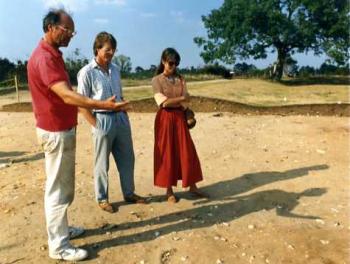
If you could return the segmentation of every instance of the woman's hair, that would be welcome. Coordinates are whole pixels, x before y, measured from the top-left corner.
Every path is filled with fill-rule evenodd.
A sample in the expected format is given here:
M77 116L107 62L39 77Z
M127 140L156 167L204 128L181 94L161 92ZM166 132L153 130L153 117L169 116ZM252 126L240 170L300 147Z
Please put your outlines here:
M97 53L97 50L102 48L106 42L109 42L114 50L116 49L117 42L113 35L107 32L102 32L98 33L95 39L93 46L93 52L96 57Z
M164 71L164 66L163 61L166 62L171 60L176 62L176 66L178 66L181 60L181 58L178 52L173 48L166 48L162 53L160 63L156 71L156 76Z

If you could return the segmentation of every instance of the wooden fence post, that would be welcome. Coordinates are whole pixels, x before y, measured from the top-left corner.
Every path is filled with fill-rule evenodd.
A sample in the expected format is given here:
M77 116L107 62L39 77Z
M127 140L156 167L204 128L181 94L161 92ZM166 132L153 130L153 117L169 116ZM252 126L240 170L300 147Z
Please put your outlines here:
M17 101L19 104L19 91L18 82L17 75L16 74L14 78L15 84L17 97Z

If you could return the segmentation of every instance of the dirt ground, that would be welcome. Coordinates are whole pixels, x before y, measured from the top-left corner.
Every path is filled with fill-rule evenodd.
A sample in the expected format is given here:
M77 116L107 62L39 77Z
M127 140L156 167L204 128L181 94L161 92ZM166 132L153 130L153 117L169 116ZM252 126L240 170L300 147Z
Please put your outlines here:
M94 201L92 144L90 126L80 117L77 133L76 187L75 199L69 210L69 224L86 228L85 235L71 242L90 251L90 258L83 263L121 263L125 264L166 263L200 263L204 264L237 263L318 263L337 264L350 263L349 172L350 167L349 138L349 117L296 115L288 116L258 115L239 115L225 112L220 114L210 113L197 113L198 124L191 132L200 158L205 180L198 185L212 197L208 199L193 200L181 187L181 182L176 190L181 199L177 204L171 205L164 201L164 190L153 187L153 131L154 113L130 113L136 160L135 176L136 192L149 198L149 205L132 205L123 203L116 166L112 163L110 170L110 199L118 208L118 212L111 214L101 211ZM56 263L48 258L43 202L45 177L42 151L37 144L32 113L16 113L0 112L0 263Z

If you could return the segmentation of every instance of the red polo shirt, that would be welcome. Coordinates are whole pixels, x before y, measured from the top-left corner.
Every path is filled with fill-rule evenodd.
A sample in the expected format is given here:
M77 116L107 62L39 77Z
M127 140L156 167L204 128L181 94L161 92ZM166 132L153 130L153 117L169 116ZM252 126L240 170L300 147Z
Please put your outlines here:
M62 56L62 54L59 50L54 48L43 40L41 40L29 59L27 68L28 76L28 82L32 97L33 110L36 118L36 126L47 131L60 131L69 129L77 125L77 107L66 104L64 102L61 98L50 89L53 85L59 82L65 81L69 86L72 89Z

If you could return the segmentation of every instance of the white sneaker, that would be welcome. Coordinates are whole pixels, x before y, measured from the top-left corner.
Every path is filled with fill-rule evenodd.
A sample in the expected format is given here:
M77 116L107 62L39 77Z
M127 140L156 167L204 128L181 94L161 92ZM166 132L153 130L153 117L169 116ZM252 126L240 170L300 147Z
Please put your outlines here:
M78 227L69 227L69 238L72 239L76 238L83 234L86 231L82 228Z
M54 254L49 254L50 258L62 260L71 261L79 261L84 259L88 257L88 253L86 250L79 248L70 247L61 251L60 253Z

